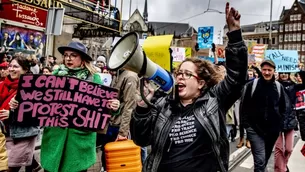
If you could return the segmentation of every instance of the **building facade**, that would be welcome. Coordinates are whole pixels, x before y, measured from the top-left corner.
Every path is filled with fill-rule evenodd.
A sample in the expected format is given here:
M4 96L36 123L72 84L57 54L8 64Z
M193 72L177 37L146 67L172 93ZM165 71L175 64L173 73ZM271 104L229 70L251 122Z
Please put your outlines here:
M279 40L279 47L277 48L284 50L297 50L299 55L299 60L301 63L305 63L305 2L296 0L295 1L290 9L285 9L284 7L280 17L280 22L278 38Z
M242 31L242 35L245 41L248 42L253 42L253 41L259 44L265 44L269 45L269 39L270 23L268 22L261 22L259 23L252 24L248 25L245 25L241 26ZM272 24L272 37L270 45L271 50L272 49L277 49L279 41L278 40L278 33L279 21L273 21ZM224 37L223 35L224 44L225 46L228 42L228 39L226 35L226 34L228 31L228 29L226 25L224 28Z

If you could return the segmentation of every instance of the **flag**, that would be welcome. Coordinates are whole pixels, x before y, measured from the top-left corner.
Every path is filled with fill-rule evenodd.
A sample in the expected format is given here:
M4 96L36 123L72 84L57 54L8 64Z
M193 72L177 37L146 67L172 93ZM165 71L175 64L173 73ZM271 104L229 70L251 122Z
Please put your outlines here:
M255 46L254 44L251 54L254 54L255 56L256 61L257 61L261 62L264 58L265 50L266 52L267 45L263 44L256 44Z

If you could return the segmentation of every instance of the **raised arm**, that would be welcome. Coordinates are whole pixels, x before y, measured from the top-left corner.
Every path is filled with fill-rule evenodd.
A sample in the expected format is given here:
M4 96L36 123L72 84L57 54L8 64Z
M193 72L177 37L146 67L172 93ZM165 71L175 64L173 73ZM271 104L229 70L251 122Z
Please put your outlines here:
M229 40L228 44L226 48L226 60L227 74L224 80L218 84L213 88L216 94L219 99L220 105L227 111L235 102L240 96L242 88L246 82L247 75L248 55L247 48L242 38L240 26L240 14L234 8L230 8L229 4L227 2L226 9L226 19L229 30L227 34Z

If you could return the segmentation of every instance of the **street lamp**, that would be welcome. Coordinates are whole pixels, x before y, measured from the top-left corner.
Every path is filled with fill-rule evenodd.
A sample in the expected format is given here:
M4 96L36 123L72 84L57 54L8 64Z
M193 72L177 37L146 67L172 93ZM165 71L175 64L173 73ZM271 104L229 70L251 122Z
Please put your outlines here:
M272 12L273 4L273 0L271 0L270 13L270 17L269 32L269 42L268 46L270 50L271 49L272 41L271 43L272 39L272 27L273 29L272 24Z

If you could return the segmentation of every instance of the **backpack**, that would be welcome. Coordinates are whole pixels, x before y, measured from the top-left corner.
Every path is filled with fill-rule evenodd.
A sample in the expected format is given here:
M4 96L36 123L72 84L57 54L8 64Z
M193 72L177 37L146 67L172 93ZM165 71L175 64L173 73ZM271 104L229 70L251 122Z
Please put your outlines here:
M252 97L257 85L258 81L258 79L254 79L251 92L251 97ZM277 81L275 81L275 82L279 96L280 98L281 96L281 84Z

